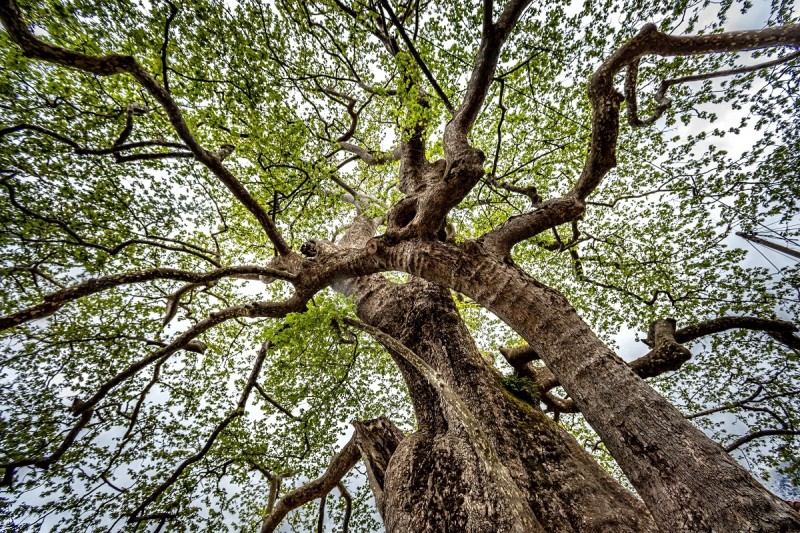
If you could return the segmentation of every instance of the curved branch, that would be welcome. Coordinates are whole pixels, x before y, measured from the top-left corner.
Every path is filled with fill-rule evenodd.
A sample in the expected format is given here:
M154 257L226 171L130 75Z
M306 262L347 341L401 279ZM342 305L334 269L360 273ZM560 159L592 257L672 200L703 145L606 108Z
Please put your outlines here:
M344 475L352 469L361 457L360 452L355 442L355 433L345 445L332 459L326 471L318 478L286 494L275 504L271 513L264 518L261 529L261 533L272 533L289 512L313 500L328 494L340 481Z
M397 148L389 152L375 154L369 151L364 148L349 142L340 141L339 145L341 149L356 156L369 166L382 164L400 160L401 154L401 149Z
M190 152L170 152L147 154L121 155L120 152L135 149L155 146L171 148L187 148L182 144L155 140L141 141L124 144L116 144L111 147L94 149L83 147L71 139L46 128L28 123L23 123L0 130L0 139L14 133L26 131L34 131L55 139L71 147L76 155L114 155L116 162L121 163L142 160L177 158L194 158L194 154Z
M507 257L514 245L545 231L576 219L582 215L585 209L585 204L582 200L568 196L547 201L534 211L510 218L501 225L480 237L479 241L490 251L502 257Z
M742 446L752 441L762 437L779 435L788 436L795 436L800 435L800 431L784 429L773 429L769 430L762 430L753 432L743 436L730 443L729 445L725 446L725 451L729 453Z
M176 132L193 154L195 158L211 170L248 211L255 216L280 255L287 255L291 253L291 249L280 234L274 222L267 212L228 169L222 163L221 154L208 151L195 139L184 118L180 109L167 90L145 69L131 56L115 54L100 56L92 56L43 42L32 34L25 22L16 0L1 0L0 5L0 18L9 35L21 48L24 56L80 70L102 76L128 73L159 102Z
M91 279L77 285L46 295L43 302L19 311L0 317L0 331L34 320L50 316L67 303L93 294L123 285L132 284L161 279L184 281L199 284L241 274L257 274L292 281L296 279L294 275L275 269L250 265L227 267L204 273L198 273L168 268L160 268L143 271L108 276Z
M531 0L510 0L496 22L491 22L492 13L484 5L484 19L482 39L463 101L445 131L445 145L449 144L447 139L457 137L463 137L464 142L479 113L487 94L497 66L499 55L503 45Z
M608 171L616 165L616 148L619 131L619 109L624 98L614 87L614 76L623 69L633 66L627 85L632 86L639 58L648 54L663 56L694 55L708 53L742 51L787 45L800 45L800 24L796 24L757 30L732 32L695 36L677 37L660 32L654 24L646 24L639 33L608 58L594 74L590 80L588 93L593 110L592 127L589 155L579 178L569 195L583 200L596 189Z
M625 92L625 99L628 110L628 123L634 127L641 127L651 125L657 121L671 105L672 101L665 96L669 88L675 85L696 81L701 81L721 77L732 76L769 68L800 57L800 52L795 52L775 60L745 67L718 71L709 73L692 75L662 81L654 99L656 103L656 108L653 115L643 120L639 118L636 91L638 73L639 59L635 60L629 65L626 73Z

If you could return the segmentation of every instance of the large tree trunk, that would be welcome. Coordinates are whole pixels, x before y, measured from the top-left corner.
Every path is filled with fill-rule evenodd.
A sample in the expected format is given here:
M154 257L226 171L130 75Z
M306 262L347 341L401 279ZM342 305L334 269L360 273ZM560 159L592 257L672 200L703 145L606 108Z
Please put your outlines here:
M600 436L641 495L660 527L667 531L771 531L800 531L800 517L782 501L767 491L718 445L709 439L639 377L617 356L600 341L560 293L541 284L517 268L488 253L474 242L457 247L426 240L407 242L394 246L379 239L370 243L387 267L412 273L467 294L513 327L538 353Z
M480 354L459 316L448 290L419 279L400 285L390 283L377 275L348 282L346 291L355 295L360 318L399 340L416 353L439 374L464 402L477 420L544 530L549 531L655 531L655 526L641 502L603 471L578 443L537 408L520 401L505 390L498 374ZM499 504L495 494L484 490L487 481L480 474L479 462L466 435L449 427L436 400L436 392L400 357L393 354L406 379L418 419L419 431L401 443L391 461L387 477L385 498L387 531L497 531L505 529L501 517L477 521L475 516L485 514Z

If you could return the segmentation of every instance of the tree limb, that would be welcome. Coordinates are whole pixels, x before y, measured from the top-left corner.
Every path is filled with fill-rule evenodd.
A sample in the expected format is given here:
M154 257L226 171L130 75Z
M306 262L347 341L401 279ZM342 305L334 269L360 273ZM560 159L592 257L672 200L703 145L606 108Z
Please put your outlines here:
M24 56L80 70L102 76L128 73L157 100L162 107L176 132L196 158L214 173L223 184L230 190L240 203L254 215L272 242L279 255L290 255L291 250L278 231L272 219L266 211L229 170L222 164L222 160L216 153L206 150L194 137L185 120L179 107L165 88L131 56L114 54L102 56L91 56L41 41L30 32L24 20L16 0L1 0L0 5L0 18L9 35L21 48Z
M625 101L627 106L628 122L632 127L641 127L651 125L657 121L671 105L671 100L667 98L666 94L670 87L679 84L716 78L737 75L769 68L800 57L800 52L796 52L774 60L754 65L702 74L691 75L662 81L654 99L656 103L656 108L652 116L643 120L639 118L636 91L639 61L638 59L631 62L626 71L625 92Z
M549 229L574 220L582 215L585 209L585 203L577 198L566 196L545 202L532 212L510 218L496 228L481 236L479 240L486 249L502 257L508 257L514 245L530 238Z
M739 317L736 316L732 317L722 317L702 322L694 325L679 329L675 333L675 340L682 344L693 341L701 337L721 332L732 329L746 329L769 332L782 333L793 333L798 331L798 327L794 323L787 321L743 316Z
M339 490L341 496L345 501L345 510L343 518L342 533L349 533L349 522L351 517L352 511L352 497L350 493L347 489L343 482L340 481L337 485L337 489Z
M50 316L67 303L93 294L123 285L139 283L161 279L184 281L195 283L205 283L240 274L257 274L291 281L297 278L289 273L271 268L247 265L222 268L205 273L198 273L168 268L161 268L90 279L77 285L46 295L41 303L4 316L0 317L0 331L17 326L26 322Z
M788 436L793 436L800 435L800 431L785 429L771 429L769 430L759 430L745 435L725 446L725 451L729 453L742 446L752 441L762 437L779 435Z
M796 342L800 340L791 333L798 331L798 327L792 322L751 317L721 317L676 330L675 321L671 319L656 321L651 326L647 342L650 346L654 346L653 350L629 363L632 370L642 378L656 377L666 372L677 370L691 358L691 352L681 345L701 337L733 329L747 329L763 331L793 348L792 339ZM550 370L545 367L534 367L528 363L540 358L532 347L527 345L513 348L501 348L500 352L517 372L532 381L539 387L543 402L554 410L562 412L577 412L575 405L568 399L562 399L548 392L560 384Z
M332 459L326 471L318 478L284 495L275 505L271 513L264 518L261 529L261 533L272 533L289 512L313 500L328 494L339 483L343 476L353 468L360 458L361 454L355 443L355 433L345 445Z
M11 204L22 213L36 219L61 228L74 242L67 241L63 244L77 245L99 250L113 256L118 254L127 247L140 244L157 247L162 249L187 253L210 263L217 267L221 266L218 260L208 256L209 252L195 245L166 237L152 236L148 239L134 238L123 241L111 247L86 240L62 220L43 215L31 209L20 203L16 196L16 192L9 179L1 178L0 183L8 192L8 198ZM179 246L168 245L157 241L176 242Z

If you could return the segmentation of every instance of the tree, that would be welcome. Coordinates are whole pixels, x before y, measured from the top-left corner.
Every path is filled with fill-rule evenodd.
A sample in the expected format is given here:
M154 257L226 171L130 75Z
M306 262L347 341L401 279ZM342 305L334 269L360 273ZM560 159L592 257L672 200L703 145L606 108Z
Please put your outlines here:
M104 4L1 0L4 110L0 139L3 228L3 465L10 527L59 521L65 530L220 527L271 532L293 509L320 498L318 531L327 517L363 531L377 527L365 489L352 496L342 479L362 460L375 506L388 531L800 531L800 515L765 488L727 452L752 448L754 468L797 477L798 349L797 316L797 268L787 266L775 277L723 241L736 230L781 227L782 238L796 238L798 51L800 31L790 4L775 4L760 30L724 31L733 5L727 2L711 16L693 4L585 5L516 1L449 6L420 2L358 1ZM627 364L609 346L621 328L647 330L648 353ZM592 456L565 428L597 441ZM710 126L725 107L741 121ZM605 469L619 467L641 500ZM291 519L309 529L313 517L296 513ZM327 496L337 486L342 498L327 508ZM355 432L346 445L341 438L352 419ZM287 477L298 481L292 491L279 492ZM725 142L745 134L747 149ZM498 348L509 365L493 361Z

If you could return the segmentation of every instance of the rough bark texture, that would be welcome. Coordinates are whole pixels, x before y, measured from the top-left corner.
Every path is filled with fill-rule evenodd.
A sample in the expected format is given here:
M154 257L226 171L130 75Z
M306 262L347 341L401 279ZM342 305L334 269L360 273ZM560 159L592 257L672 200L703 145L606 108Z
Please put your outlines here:
M604 442L636 488L661 528L670 531L800 531L800 517L783 502L767 491L718 445L709 439L639 377L595 336L561 294L541 284L517 268L485 252L478 244L468 243L459 248L432 241L417 241L386 247L379 239L371 245L386 262L386 266L413 273L463 292L496 314L520 333L549 367Z
M360 317L398 339L418 354L441 375L463 400L479 421L501 460L510 470L514 481L527 497L527 502L546 531L654 531L655 527L641 502L607 475L576 442L541 411L516 399L503 388L498 375L478 351L458 314L448 290L418 279L403 285L396 285L374 276L350 283L357 300ZM476 469L476 459L460 435L453 435L438 407L434 392L400 359L419 420L420 431L409 438L393 457L390 468L404 483L389 485L393 491L389 498L399 513L423 521L386 523L390 531L461 531L467 519L457 511L479 504L480 495L471 493L483 484ZM495 524L487 523L482 531L494 531Z
M352 422L356 429L355 442L361 453L367 469L367 474L379 513L384 517L384 485L387 467L392 456L400 443L405 437L402 432L385 416L370 421L362 422Z

